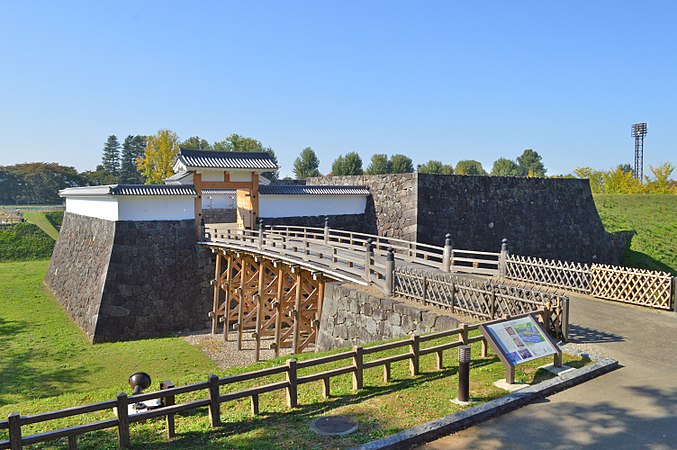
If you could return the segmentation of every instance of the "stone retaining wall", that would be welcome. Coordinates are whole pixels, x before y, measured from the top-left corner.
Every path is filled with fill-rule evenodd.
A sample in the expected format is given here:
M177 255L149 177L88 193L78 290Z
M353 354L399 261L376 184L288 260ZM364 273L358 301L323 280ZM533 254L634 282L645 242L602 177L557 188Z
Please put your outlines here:
M210 209L202 209L202 218L206 224L219 223L235 223L237 220L237 216L236 209L220 208L214 208Z
M344 215L316 216L305 216L274 218L262 218L264 225L281 225L311 227L324 227L325 221L325 217L329 217L329 224L330 228L371 234L376 234L377 231L372 221L368 220L366 214L348 214Z
M420 334L446 330L458 327L460 323L459 319L440 311L435 311L400 299L386 298L376 290L346 283L326 283L325 294L316 347L320 351L387 340L407 336L415 332Z

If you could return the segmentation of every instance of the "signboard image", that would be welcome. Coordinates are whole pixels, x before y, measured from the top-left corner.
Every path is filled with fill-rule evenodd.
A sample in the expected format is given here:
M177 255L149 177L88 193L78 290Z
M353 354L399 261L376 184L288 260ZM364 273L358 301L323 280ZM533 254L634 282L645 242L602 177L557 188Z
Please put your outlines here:
M509 364L513 366L528 361L545 356L559 353L559 350L542 328L530 315L525 317L485 326L483 331L486 331L485 336L496 345Z

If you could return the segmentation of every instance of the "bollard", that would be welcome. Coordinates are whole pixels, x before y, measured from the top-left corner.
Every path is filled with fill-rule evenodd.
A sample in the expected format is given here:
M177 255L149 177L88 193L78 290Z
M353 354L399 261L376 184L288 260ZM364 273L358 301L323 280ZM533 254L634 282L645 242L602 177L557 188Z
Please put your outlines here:
M324 243L327 244L329 240L329 217L325 217L324 222Z
M458 376L458 394L457 401L466 403L469 402L469 381L470 359L471 347L468 345L461 345L459 348L458 365L459 363Z
M386 268L385 277L386 291L386 295L390 296L394 296L394 286L395 282L394 279L395 261L394 256L394 251L392 247L390 247L386 256Z
M451 234L447 233L445 236L445 241L443 253L443 266L442 268L444 272L449 273L451 270L452 247L451 242Z
M503 278L507 276L507 269L508 251L507 238L502 238L501 250L499 255L498 268L498 275Z

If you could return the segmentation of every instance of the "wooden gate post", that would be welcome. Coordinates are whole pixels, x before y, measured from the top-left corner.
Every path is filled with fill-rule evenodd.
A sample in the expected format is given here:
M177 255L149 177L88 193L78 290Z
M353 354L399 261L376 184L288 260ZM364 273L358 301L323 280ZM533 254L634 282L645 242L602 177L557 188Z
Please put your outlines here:
M451 240L451 234L447 233L445 236L445 241L443 253L443 259L442 270L448 274L451 270L452 247Z

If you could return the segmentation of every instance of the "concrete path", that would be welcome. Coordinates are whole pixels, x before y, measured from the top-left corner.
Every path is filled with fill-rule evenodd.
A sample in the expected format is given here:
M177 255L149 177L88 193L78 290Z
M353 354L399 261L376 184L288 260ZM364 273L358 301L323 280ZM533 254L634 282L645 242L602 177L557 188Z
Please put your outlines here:
M459 449L496 449L500 448L529 449L540 448L549 449L590 448L619 449L677 449L677 314L636 307L586 298L571 298L571 345L587 352L608 356L621 362L620 369L518 410L471 428L419 447L420 450Z

